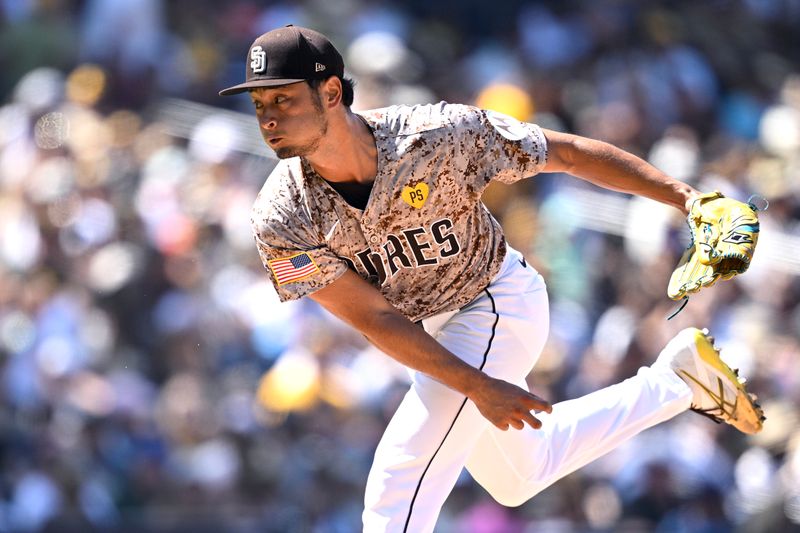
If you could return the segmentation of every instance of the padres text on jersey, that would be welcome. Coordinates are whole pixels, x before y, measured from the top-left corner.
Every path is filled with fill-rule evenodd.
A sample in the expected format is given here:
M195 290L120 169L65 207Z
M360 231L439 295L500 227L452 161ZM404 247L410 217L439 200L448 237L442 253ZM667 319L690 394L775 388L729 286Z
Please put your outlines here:
M270 276L282 301L299 298L332 283L349 267L382 291L387 300L413 321L464 306L486 287L499 270L506 250L502 229L479 199L491 179L510 183L539 173L546 161L546 142L540 127L469 106L441 103L433 105L392 107L360 113L373 130L378 151L378 170L369 200L364 211L351 206L301 158L283 159L270 174L253 207L252 223L261 258L266 266L306 253L316 267L311 274L287 281Z

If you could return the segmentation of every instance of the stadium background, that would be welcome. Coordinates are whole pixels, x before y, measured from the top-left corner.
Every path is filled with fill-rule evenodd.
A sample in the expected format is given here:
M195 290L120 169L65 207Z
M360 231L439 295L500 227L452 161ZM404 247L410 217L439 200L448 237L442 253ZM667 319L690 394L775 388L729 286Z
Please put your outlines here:
M673 333L689 324L712 329L726 356L748 376L769 417L763 434L748 438L693 414L678 416L560 482L518 509L503 509L464 475L443 510L438 529L443 532L800 532L800 196L800 1L788 0L534 2L313 0L303 2L108 0L1 0L0 5L0 507L0 532L352 532L359 528L362 491L374 446L406 386L404 371L310 302L279 305L258 259L249 229L249 207L275 159L260 141L247 96L222 99L217 90L242 80L244 54L255 35L287 23L311 26L333 37L357 83L355 110L397 103L474 102L544 125L613 142L704 190L717 189L740 200L759 193L770 201L755 262L748 274L692 298L687 308L671 322L664 288L688 236L680 215L655 203L592 188L569 176L543 175L512 187L492 186L485 198L515 244L549 280L552 312L551 338L530 383L550 401L575 397L629 376L650 360Z

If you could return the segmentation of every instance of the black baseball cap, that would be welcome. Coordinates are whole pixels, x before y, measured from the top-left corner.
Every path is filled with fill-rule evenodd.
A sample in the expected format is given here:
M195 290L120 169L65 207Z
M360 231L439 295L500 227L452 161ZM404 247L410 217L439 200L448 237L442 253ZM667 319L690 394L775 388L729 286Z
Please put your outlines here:
M327 37L313 30L293 25L289 25L265 33L257 38L250 47L247 58L246 82L225 89L219 92L220 96L239 94L253 88L279 86L307 80L326 79L331 76L344 77L344 63L342 57Z

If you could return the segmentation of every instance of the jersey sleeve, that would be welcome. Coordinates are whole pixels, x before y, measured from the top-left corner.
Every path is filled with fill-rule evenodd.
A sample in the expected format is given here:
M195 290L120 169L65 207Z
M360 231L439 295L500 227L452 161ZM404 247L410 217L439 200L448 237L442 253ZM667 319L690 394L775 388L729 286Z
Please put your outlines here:
M455 106L455 123L459 133L462 150L471 155L472 163L471 168L476 169L475 177L485 185L494 179L506 183L512 183L539 173L545 166L547 159L547 141L539 125L523 122L498 112L467 106Z
M251 221L257 250L281 301L295 300L325 287L340 277L347 268L346 263L331 251L302 218L282 216L274 210L265 213L257 204L254 208Z

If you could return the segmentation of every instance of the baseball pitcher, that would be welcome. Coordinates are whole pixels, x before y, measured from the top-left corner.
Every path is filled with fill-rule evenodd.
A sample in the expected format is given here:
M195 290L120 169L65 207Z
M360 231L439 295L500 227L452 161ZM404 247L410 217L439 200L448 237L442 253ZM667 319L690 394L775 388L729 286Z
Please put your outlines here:
M309 297L365 335L377 347L413 371L413 382L379 443L366 485L362 528L369 532L432 532L441 507L464 467L499 503L514 507L645 429L692 408L749 434L761 430L762 413L738 378L722 360L707 332L688 328L671 340L653 363L625 381L583 397L552 405L528 390L525 379L535 365L548 335L548 299L544 278L505 241L502 229L480 200L483 191L493 179L509 183L544 172L566 172L606 188L640 195L671 205L687 214L700 193L630 154L603 142L548 130L496 113L464 105L397 106L360 113L352 112L353 85L344 75L343 58L326 37L307 28L288 26L258 36L246 54L246 82L221 91L222 95L249 93L264 141L281 160L262 188L251 215L258 251L281 300ZM759 227L750 219L746 231L752 244ZM681 291L695 290L695 284L680 281Z

